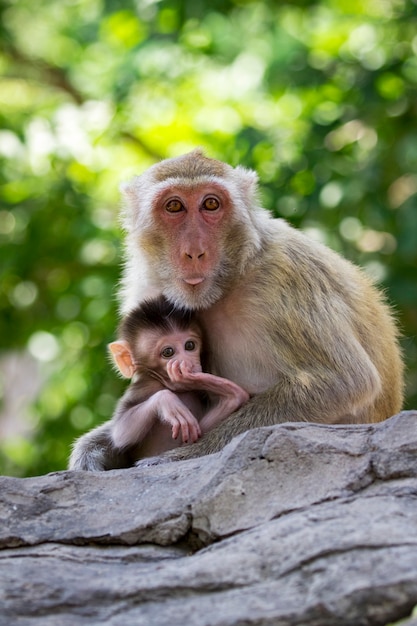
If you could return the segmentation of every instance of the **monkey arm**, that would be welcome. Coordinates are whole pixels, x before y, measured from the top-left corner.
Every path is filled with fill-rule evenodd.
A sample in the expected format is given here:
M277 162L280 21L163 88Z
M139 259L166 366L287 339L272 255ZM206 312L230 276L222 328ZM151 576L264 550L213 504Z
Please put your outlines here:
M209 395L211 402L214 402L200 422L202 434L205 434L211 430L243 405L249 400L249 395L243 388L229 380L207 374L199 374L198 377Z
M249 394L241 387L235 383L227 379L204 372L193 372L188 368L186 363L177 361L171 361L167 370L171 383L177 388L183 390L199 390L207 393L210 400L210 407L208 411L200 421L201 430L203 434L211 430L221 421L226 418L249 400Z
M278 381L264 392L258 393L225 420L217 420L211 430L201 423L205 436L193 445L166 452L157 462L186 459L216 452L223 448L233 437L249 429L292 421L308 421L323 423L361 422L365 421L360 409L373 399L380 387L380 378L370 358L354 337L335 332L333 340L339 343L339 358L334 360L331 367L316 353L317 360L311 368L305 367L303 372L285 375L277 374Z
M219 423L239 408L249 400L249 394L241 387L235 383L227 379L203 372L197 372L195 373L182 370L177 380L183 384L189 383L193 389L204 391L208 394L210 401L210 408L201 420L200 425L202 433L204 434L212 430Z
M158 442L151 438L160 436L149 432L157 420L171 427L174 440L181 434L181 442L195 442L201 434L201 430L197 420L177 395L167 390L161 390L156 392L147 399L132 405L129 390L120 401L113 418L90 431L77 439L73 447L68 466L70 470L101 471L132 466L131 452L133 448L145 440L150 448Z
M176 394L166 388L155 393L144 401L128 407L126 401L122 400L112 421L111 434L113 442L116 448L123 449L133 446L144 440L157 419L158 420L172 427L172 439L176 439L181 434L183 442L195 442L201 434L201 430L197 420Z

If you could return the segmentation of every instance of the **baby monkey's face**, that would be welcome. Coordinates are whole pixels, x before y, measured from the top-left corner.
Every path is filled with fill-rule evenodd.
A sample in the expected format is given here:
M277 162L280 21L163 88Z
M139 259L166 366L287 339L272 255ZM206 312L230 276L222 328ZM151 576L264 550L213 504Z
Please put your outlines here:
M160 374L165 378L167 375L167 368L169 363L175 361L181 364L182 369L192 372L202 372L200 354L201 356L202 343L201 336L196 329L191 328L184 330L175 330L171 332L162 334L160 330L154 330L142 331L137 353L137 361L140 365L146 362L146 367Z

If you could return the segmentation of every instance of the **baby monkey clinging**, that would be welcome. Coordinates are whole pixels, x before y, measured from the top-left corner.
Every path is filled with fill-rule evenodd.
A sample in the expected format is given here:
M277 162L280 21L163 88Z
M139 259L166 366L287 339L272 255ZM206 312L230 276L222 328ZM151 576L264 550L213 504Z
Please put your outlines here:
M182 444L195 441L222 421L249 399L248 393L231 381L202 371L201 358L203 347L202 331L192 312L175 308L164 296L143 302L123 319L119 329L119 339L108 345L117 366L122 375L133 380L119 402L112 419L76 441L70 460L70 469L103 470L132 465L136 460L159 454Z

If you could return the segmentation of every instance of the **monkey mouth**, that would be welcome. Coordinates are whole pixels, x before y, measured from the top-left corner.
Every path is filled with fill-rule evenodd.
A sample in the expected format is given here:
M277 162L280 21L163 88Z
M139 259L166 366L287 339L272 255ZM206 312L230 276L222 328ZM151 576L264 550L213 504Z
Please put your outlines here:
M190 278L186 278L185 277L184 282L190 285L195 286L204 282L205 278L203 277L192 277Z

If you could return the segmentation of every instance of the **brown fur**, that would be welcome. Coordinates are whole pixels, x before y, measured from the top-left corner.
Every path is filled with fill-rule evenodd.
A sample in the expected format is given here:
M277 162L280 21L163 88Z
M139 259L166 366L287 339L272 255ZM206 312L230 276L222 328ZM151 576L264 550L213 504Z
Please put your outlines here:
M241 167L234 168L207 158L199 150L189 154L157 164L125 187L126 205L124 222L127 233L127 258L121 309L126 311L149 294L163 293L172 303L194 309L208 339L209 371L236 382L253 396L249 402L195 444L167 453L166 457L178 459L210 453L221 449L233 436L250 428L290 421L311 421L332 424L374 422L384 420L401 409L403 394L403 367L396 325L383 296L360 269L279 219L274 219L257 204L257 179L255 174ZM168 197L179 198L185 209L174 217L165 209ZM203 210L206 195L213 195L220 200L220 209L212 215ZM192 286L186 280L195 275L203 277L201 284Z
M122 375L133 380L118 403L112 419L94 429L77 440L73 448L68 468L79 470L100 471L129 466L139 459L159 454L188 442L194 442L203 434L208 432L249 399L248 393L233 382L202 371L201 361L203 342L202 331L192 311L176 309L164 296L146 301L131 311L122 321L119 327L119 339L108 346Z
M381 421L401 410L403 398L403 367L396 325L383 296L362 271L332 251L310 239L281 220L273 219L256 205L256 178L244 168L225 168L223 175L223 185L233 203L232 212L223 221L218 233L219 255L226 255L215 269L218 273L213 289L220 285L221 296L208 305L199 306L198 298L193 295L198 315L209 340L209 370L235 381L255 396L248 403L195 445L168 454L172 458L185 458L217 451L233 436L249 428L289 421L312 421L328 423ZM195 153L158 165L160 182L168 171L171 178L192 179L197 162L206 163L206 159ZM137 266L134 279L126 271L126 282L133 291L156 287L178 303L194 304L186 290L172 295L158 271L156 280L148 282ZM147 233L143 233L145 267L167 263L146 249ZM210 184L210 175L203 182L199 171L197 184ZM131 201L128 209L133 216L137 210ZM177 269L171 262L172 274Z
M209 177L207 176L221 177L225 176L232 168L226 164L206 157L201 150L198 149L186 155L176 158L170 159L160 163L158 167L154 169L154 178L155 182L162 182L169 178L187 178L192 181L199 177Z

